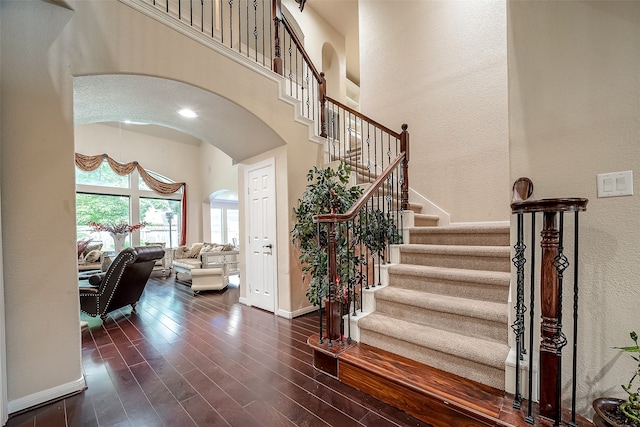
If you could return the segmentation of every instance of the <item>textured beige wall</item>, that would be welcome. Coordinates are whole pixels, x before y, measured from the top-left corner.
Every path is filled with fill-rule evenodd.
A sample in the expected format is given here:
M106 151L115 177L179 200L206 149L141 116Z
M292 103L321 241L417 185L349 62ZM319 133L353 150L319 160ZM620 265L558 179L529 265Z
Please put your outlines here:
M81 377L79 311L75 246L75 210L73 156L72 91L72 75L59 72L68 65L63 59L52 69L47 56L53 37L70 21L71 12L43 2L3 2L1 7L2 31L0 39L3 56L1 90L2 138L2 213L4 294L6 311L8 400L76 382Z
M611 347L631 344L628 335L631 330L639 331L638 316L640 264L638 258L640 251L640 102L640 2L614 1L555 2L509 1L509 62L511 179L526 175L533 180L535 187L534 197L585 197L590 200L586 212L581 215L579 328L578 389L578 412L591 414L590 404L594 398L602 395L623 396L620 384L629 380L634 364ZM597 199L596 174L626 170L634 171L635 196ZM566 317L571 313L571 296L565 303Z
M279 193L287 206L279 212L285 225L278 227L278 245L289 245L290 210L304 187L304 174L317 158L318 146L308 141L308 127L291 121L294 116L292 105L277 101L277 84L142 15L117 1L74 2L75 11L71 11L46 2L2 1L1 43L3 59L1 77L2 135L2 220L7 338L8 398L10 402L78 380L81 376L80 340L75 255L75 214L73 96L72 76L111 73L127 73L175 79L212 91L241 105L268 124L283 140L302 160L292 162L278 184L288 186L287 181L294 181L293 187ZM280 280L288 280L289 258L286 254L278 268ZM35 269L33 262L34 247L45 248L48 255L40 258ZM290 298L283 297L281 308L294 312ZM243 85L227 84L231 81L242 81ZM47 364L42 363L42 354L47 354ZM46 207L47 218L42 217L42 207ZM281 288L287 293L289 286L288 282Z
M410 187L450 213L452 222L508 220L510 183L508 174L507 67L506 44L506 5L504 1L459 2L455 1L405 1L400 8L397 1L361 0L359 4L360 15L361 83L361 112L399 132L402 123L408 123L411 140Z

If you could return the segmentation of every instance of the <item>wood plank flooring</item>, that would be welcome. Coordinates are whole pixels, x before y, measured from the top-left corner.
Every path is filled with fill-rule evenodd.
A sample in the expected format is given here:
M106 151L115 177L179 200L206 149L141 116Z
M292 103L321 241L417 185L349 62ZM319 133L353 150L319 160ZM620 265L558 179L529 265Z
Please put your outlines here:
M88 387L85 392L11 417L6 425L10 427L23 426L169 426L173 427L196 426L417 426L429 425L315 370L312 365L312 350L306 343L308 337L317 331L318 315L313 314L289 320L238 303L239 289L233 285L223 292L206 292L193 296L191 290L170 278L151 278L135 313L127 309L112 313L104 324L92 319L90 330L83 332L82 359Z

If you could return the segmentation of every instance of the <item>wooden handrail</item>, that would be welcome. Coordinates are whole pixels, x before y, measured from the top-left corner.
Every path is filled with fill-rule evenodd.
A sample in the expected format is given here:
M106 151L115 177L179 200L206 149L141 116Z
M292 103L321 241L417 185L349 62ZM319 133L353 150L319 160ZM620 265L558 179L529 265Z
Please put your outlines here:
M407 153L401 152L370 185L360 197L351 207L347 212L340 214L322 214L314 216L314 221L318 223L324 223L345 222L353 219L364 206L377 190L381 187L383 183L388 177L405 158Z
M545 212L576 212L586 211L586 206L589 200L585 198L548 198L550 199L530 200L520 201L511 204L512 212L513 214L522 213Z
M317 81L321 82L322 78L321 73L317 70L308 54L304 48L296 33L293 31L292 27L289 23L284 15L282 15L282 21L285 26L285 28L291 37L294 43L300 52L303 58L309 67Z
M377 127L396 138L401 139L401 134L395 131L394 131L362 114L338 101L328 96L327 95L326 100L332 103L337 105L341 108L348 112L365 121Z

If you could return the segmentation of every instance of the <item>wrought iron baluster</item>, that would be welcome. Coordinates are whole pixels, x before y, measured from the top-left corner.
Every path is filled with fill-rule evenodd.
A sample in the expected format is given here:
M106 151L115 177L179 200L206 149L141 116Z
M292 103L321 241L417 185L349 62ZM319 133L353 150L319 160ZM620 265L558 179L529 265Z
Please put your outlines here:
M516 291L515 319L512 326L516 339L516 354L515 377L515 387L513 407L519 410L521 405L520 378L520 361L523 354L524 314L526 310L524 303L524 268L526 263L523 224L523 213L517 213L517 241L514 247L515 253L512 261L516 269L517 282Z
M579 240L579 213L577 210L574 214L574 261L573 314L573 343L572 366L572 392L571 417L570 426L577 427L576 418L576 397L577 375L577 347L578 325L578 305L579 293L578 280Z
M566 337L562 330L562 314L563 292L563 273L569 265L567 257L564 254L563 238L564 232L564 212L559 212L559 237L558 254L554 260L553 264L557 271L558 289L558 302L557 325L556 333L553 339L555 344L557 357L561 362L562 350L567 343ZM554 426L559 426L561 421L561 401L562 391L561 370L558 370L556 378L556 402Z
M531 215L531 237L530 278L530 291L529 318L530 322L529 335L529 352L528 365L529 369L528 376L528 403L527 414L525 421L530 424L534 424L533 411L533 360L534 334L535 290L535 250L536 228L536 214L534 211Z
M230 30L229 39L229 47L233 49L233 1L235 0L228 0L229 8L229 32Z

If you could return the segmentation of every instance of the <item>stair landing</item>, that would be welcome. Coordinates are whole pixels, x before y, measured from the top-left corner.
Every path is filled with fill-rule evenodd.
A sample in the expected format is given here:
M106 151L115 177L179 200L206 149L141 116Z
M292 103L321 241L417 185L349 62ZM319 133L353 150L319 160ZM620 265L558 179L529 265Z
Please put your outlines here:
M340 344L336 341L330 349L326 349L326 342L322 345L317 344L319 335L315 333L307 341L314 351L314 367L337 378L341 381L436 427L478 427L485 426L508 427L526 427L532 425L525 420L526 414L527 402L523 401L521 410L513 409L513 397L500 390L445 372L395 354L361 343ZM537 416L537 406L533 404L535 426L550 426L554 423ZM580 427L592 427L593 423L576 415L576 425ZM570 420L568 412L563 419Z

